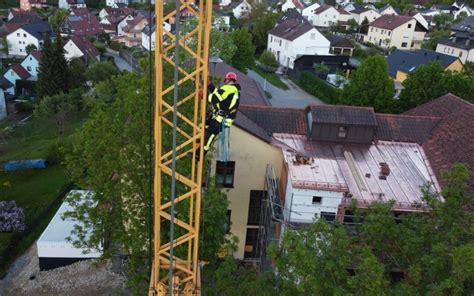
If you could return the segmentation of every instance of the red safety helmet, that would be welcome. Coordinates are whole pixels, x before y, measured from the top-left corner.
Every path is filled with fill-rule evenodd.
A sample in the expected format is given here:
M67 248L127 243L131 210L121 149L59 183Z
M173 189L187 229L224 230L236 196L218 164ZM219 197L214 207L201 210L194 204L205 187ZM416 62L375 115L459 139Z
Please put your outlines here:
M225 80L231 80L236 81L237 79L237 74L233 72L228 72L225 77Z

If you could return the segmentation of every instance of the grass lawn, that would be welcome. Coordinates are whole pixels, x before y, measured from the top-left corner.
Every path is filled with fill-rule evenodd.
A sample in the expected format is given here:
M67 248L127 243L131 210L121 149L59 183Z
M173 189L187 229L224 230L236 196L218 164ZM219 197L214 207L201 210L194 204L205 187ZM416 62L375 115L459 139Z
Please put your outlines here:
M57 209L56 206L46 213L45 212L69 181L64 168L57 164L44 169L19 171L8 173L0 172L0 201L7 200L15 200L17 205L25 209L27 227L31 230L16 246L11 258L0 258L0 277L9 263L17 256L22 254L39 236L49 222ZM0 143L0 163L10 160L19 159L25 159L46 158L51 148L58 142L56 128L52 122L41 120L31 120L23 126L16 127L11 137L7 139L5 143ZM72 118L71 123L68 127L64 141L69 141L72 133L83 121L84 116L79 115ZM0 233L0 255L6 249L13 237L11 233ZM43 213L40 222L36 220ZM36 219L35 225L31 224Z
M256 65L252 67L252 70L259 74L260 76L264 77L267 81L268 82L277 87L284 90L288 90L289 88L286 84L282 82L277 74L273 73L269 73L264 71L257 66Z

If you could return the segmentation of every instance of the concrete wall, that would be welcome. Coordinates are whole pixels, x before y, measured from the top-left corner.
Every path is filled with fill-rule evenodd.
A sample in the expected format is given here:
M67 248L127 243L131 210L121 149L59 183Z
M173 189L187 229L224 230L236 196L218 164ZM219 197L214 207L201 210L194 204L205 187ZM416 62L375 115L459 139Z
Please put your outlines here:
M281 169L283 161L281 150L269 144L250 134L237 126L233 126L230 132L230 160L235 162L234 187L228 190L227 195L230 203L231 217L231 233L235 235L239 238L238 249L234 256L236 259L244 259L244 251L247 228L256 228L259 226L247 226L250 195L250 190L264 190L265 177L267 164L272 164L275 170L276 176L280 176ZM211 175L215 175L216 165L216 161L212 159Z

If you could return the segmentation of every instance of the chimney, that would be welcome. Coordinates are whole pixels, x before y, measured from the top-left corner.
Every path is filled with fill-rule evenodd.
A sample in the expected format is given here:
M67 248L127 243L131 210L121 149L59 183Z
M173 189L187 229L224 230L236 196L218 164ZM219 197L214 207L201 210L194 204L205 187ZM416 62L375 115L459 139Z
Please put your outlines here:
M380 166L381 171L380 169L379 179L384 180L386 180L387 176L391 175L390 174L390 168L388 164L384 162L380 162L379 164Z
M466 46L469 46L470 44L470 39L467 39L465 43Z

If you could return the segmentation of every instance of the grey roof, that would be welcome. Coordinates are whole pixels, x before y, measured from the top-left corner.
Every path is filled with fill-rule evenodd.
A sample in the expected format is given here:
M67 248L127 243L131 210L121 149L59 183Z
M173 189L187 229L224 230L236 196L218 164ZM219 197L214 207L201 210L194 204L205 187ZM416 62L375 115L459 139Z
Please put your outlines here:
M288 9L284 15L280 17L277 21L277 24L280 24L288 20L291 21L302 23L303 22L307 22L309 25L309 21L305 18L295 9Z
M349 13L359 14L363 12L370 10L366 8L357 4L354 4L354 9Z
M372 107L339 106L329 105L313 105L308 107L308 111L312 112L313 123L326 124L358 125L365 126L378 126L374 110Z
M387 62L389 69L389 73L394 79L398 70L406 73L413 72L421 65L428 64L432 62L439 62L443 68L447 67L459 58L452 56L430 50L426 49L422 49L414 51L406 51L395 49L387 58Z
M24 23L33 24L37 23L42 22L41 18L36 15L28 14L24 13L26 14L20 14L13 16L14 17L7 22L8 23Z
M328 38L330 42L331 47L339 47L350 48L354 48L354 46L351 41L341 36L336 35L332 35L332 36Z
M453 37L444 37L446 38L442 38L438 43L438 44L442 44L457 48L468 50L473 49L474 47L474 42L471 41L470 43L466 45L466 42L467 38L456 38L456 39ZM472 37L471 40L473 40Z
M452 25L451 29L455 31L470 32L474 32L474 16L469 16L460 22Z
M269 34L291 41L295 40L302 35L315 28L307 22L297 22L290 20L286 20L275 27L269 31Z
M5 90L14 86L14 85L5 78L3 77L5 76L0 76L0 89L1 89Z
M42 22L30 25L23 28L24 30L32 35L39 40L43 40L44 34L49 32L51 37L55 37L55 33L52 30L51 26L46 22Z

